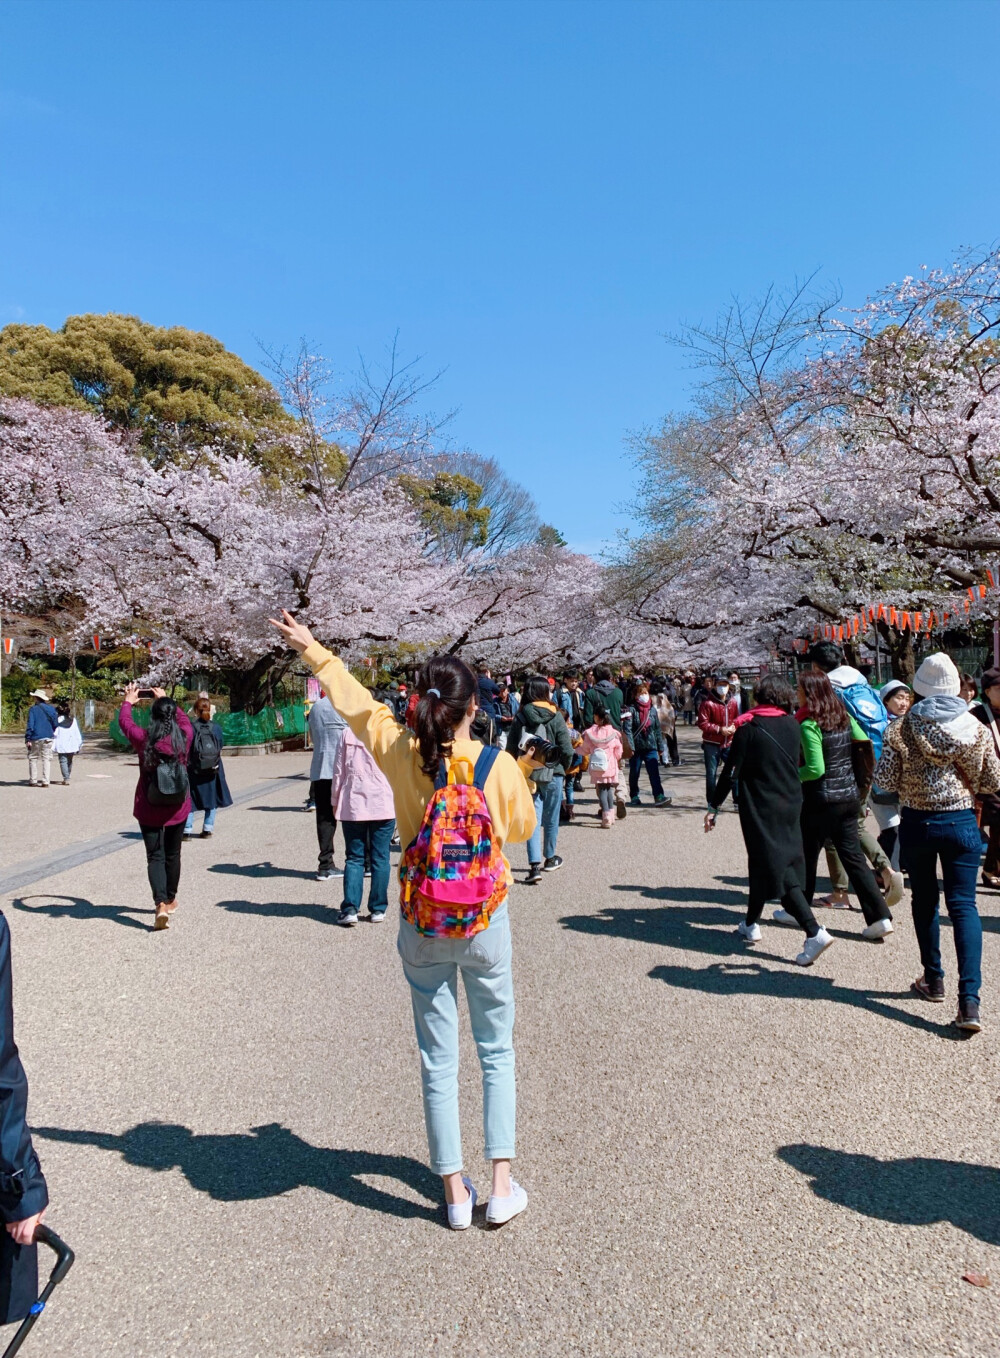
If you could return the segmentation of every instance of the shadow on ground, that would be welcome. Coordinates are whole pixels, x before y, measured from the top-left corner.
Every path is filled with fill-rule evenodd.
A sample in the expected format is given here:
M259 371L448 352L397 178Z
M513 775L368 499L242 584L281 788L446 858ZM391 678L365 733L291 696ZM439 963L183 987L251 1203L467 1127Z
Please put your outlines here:
M316 869L311 870L294 869L277 866L268 860L257 864L245 865L234 863L216 863L207 866L207 871L221 874L246 876L256 878L269 878L286 877L310 880L314 880L316 876Z
M76 920L110 920L119 924L148 932L151 926L132 916L155 916L155 911L152 907L145 909L114 905L99 906L86 899L73 896L45 894L17 897L13 902L14 909L36 914L43 914L55 918L70 918Z
M896 1224L921 1225L946 1221L990 1245L1000 1245L1000 1168L932 1158L888 1160L806 1144L779 1147L776 1156L809 1178L812 1191L819 1197L865 1215Z
M33 1134L46 1140L88 1146L119 1153L128 1164L155 1171L181 1170L193 1188L218 1201L233 1202L279 1196L300 1187L313 1187L357 1206L404 1218L422 1218L435 1221L442 1217L442 1208L420 1203L365 1183L363 1175L395 1179L434 1204L440 1198L441 1182L426 1166L410 1157L314 1146L276 1122L243 1133L198 1135L182 1125L150 1121L136 1125L122 1134L44 1127L33 1128Z
M303 918L326 924L336 924L339 911L339 904L333 905L276 901L272 902L254 902L242 899L221 900L216 903L220 908L236 913L282 919Z

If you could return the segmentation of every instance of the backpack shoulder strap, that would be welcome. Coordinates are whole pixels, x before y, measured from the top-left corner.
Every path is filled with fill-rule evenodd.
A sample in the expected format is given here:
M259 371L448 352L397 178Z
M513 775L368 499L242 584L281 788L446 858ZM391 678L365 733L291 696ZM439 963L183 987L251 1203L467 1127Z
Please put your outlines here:
M497 746L484 746L483 750L477 760L474 771L473 784L479 791L484 791L486 781L500 752Z

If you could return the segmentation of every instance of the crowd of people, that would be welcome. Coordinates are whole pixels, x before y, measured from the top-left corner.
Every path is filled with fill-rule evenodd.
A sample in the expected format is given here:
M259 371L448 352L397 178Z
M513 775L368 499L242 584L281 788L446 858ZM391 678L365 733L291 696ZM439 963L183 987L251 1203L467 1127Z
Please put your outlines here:
M749 688L738 673L613 676L609 666L561 676L528 675L519 683L445 655L427 661L411 690L402 683L373 695L289 613L273 623L323 686L307 717L311 748L309 805L316 817L319 880L343 883L338 923L357 925L368 879L367 918L382 923L389 909L390 849L399 847L400 919L398 949L411 996L431 1165L442 1180L450 1227L468 1228L478 1195L464 1168L458 1112L458 977L462 979L482 1071L486 1156L493 1168L486 1222L500 1226L524 1210L528 1197L510 1173L515 1152L514 1001L508 898L514 875L506 854L513 845L526 845L526 885L535 886L564 865L558 849L560 827L575 819L584 777L594 790L601 829L610 830L642 801L644 770L654 807L672 804L662 780L681 761L677 722L700 728L709 832L730 795L738 812L748 858L748 903L737 933L746 946L760 941L763 910L773 900L775 922L799 927L805 937L796 963L811 966L835 941L814 914L818 908L850 909L852 891L863 915L862 939L885 941L908 874L921 969L912 990L930 1003L945 1001L945 976L939 938L939 865L958 958L957 1026L969 1034L980 1030L982 928L976 906L977 880L1000 889L1000 669L989 669L973 687L943 652L925 658L910 687L896 679L876 690L832 642L815 645L794 686L778 675L766 675ZM195 812L203 812L202 837L213 835L216 810L232 803L222 761L222 734L206 694L187 713L162 690L129 686L119 714L120 727L140 760L133 810L144 840L156 931L168 928L177 906L183 840L193 837ZM54 751L67 783L81 735L68 709L56 707L38 689L26 729L31 784L46 787ZM826 850L830 895L815 899L818 863ZM133 707L144 696L152 699L147 725L136 722ZM338 825L344 840L343 868L336 867L334 843Z

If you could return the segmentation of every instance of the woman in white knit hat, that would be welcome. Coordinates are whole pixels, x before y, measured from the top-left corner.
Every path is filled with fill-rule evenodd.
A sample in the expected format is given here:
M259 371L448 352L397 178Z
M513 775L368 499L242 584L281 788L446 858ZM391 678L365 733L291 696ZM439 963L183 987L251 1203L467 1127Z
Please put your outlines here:
M957 1027L969 1032L980 1031L980 1004L982 929L976 906L976 885L981 853L981 838L974 811L974 795L1000 790L1000 763L986 729L969 711L959 693L961 676L948 655L938 652L923 661L912 684L918 700L906 715L887 729L875 780L880 787L898 793L901 805L900 848L911 882L912 912L924 970L911 987L928 1001L945 1001L944 974L940 954L937 868L940 859L947 910L952 922L959 971Z

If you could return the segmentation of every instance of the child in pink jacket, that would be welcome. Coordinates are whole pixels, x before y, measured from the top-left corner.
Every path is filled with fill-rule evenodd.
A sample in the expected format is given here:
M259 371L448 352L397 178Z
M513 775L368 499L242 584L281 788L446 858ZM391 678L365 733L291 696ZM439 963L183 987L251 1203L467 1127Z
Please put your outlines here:
M346 852L343 904L337 922L348 927L357 924L363 896L366 856L370 859L369 917L372 923L383 922L387 908L390 872L389 849L395 830L395 813L391 787L366 746L346 727L334 761L330 796L334 814L344 833Z
M597 790L602 828L612 828L616 814L615 800L619 771L619 762L622 757L623 749L620 732L612 725L606 708L599 702L594 707L594 724L585 731L583 737L584 752L589 756L589 772L592 784Z

